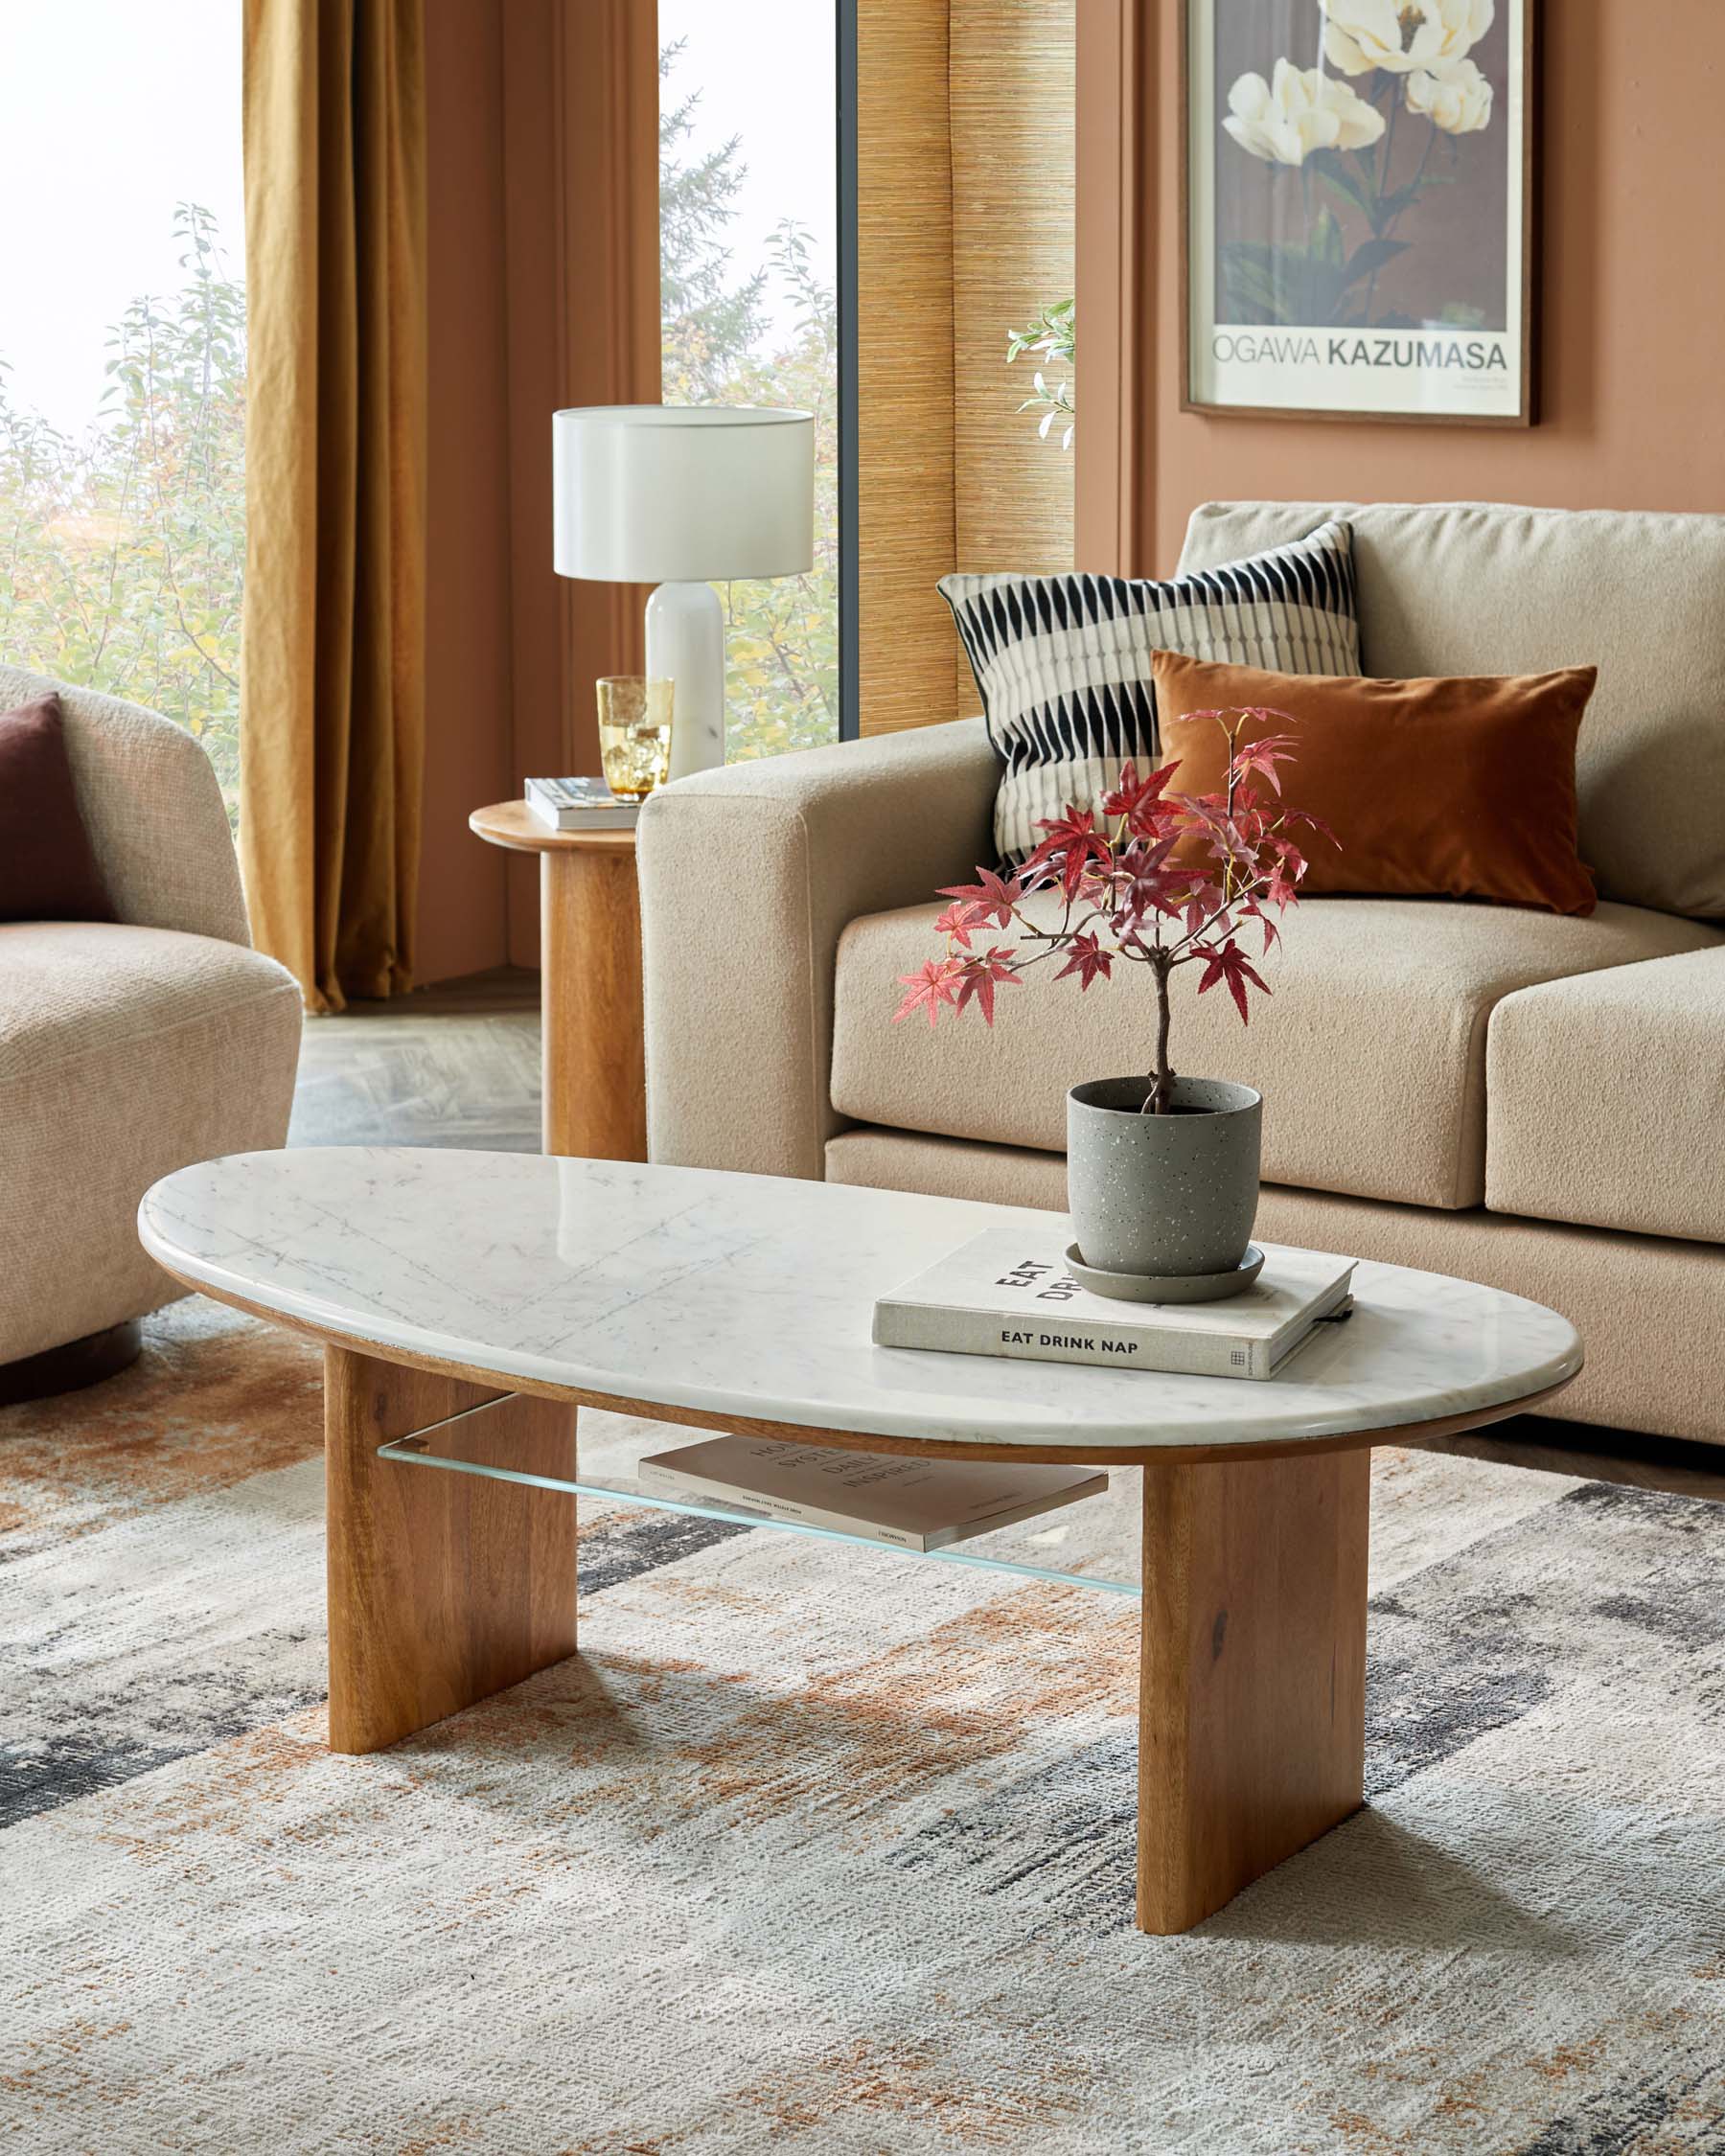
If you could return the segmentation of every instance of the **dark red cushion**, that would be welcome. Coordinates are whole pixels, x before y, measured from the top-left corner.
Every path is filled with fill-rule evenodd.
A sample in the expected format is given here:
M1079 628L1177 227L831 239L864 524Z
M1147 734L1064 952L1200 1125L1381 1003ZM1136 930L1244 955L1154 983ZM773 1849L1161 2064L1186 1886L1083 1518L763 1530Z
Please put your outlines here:
M52 696L0 715L0 921L42 920L112 922L116 917L80 814L64 735L63 718L58 696Z

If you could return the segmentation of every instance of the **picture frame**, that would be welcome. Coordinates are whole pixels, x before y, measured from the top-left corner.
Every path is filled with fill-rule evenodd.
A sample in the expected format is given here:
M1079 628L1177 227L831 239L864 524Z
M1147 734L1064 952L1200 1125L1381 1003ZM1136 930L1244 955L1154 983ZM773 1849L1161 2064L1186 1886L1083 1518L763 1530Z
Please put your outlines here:
M1429 0L1392 12L1403 51L1378 43L1387 16L1375 0L1179 0L1181 410L1201 415L1522 428L1537 423L1540 0Z

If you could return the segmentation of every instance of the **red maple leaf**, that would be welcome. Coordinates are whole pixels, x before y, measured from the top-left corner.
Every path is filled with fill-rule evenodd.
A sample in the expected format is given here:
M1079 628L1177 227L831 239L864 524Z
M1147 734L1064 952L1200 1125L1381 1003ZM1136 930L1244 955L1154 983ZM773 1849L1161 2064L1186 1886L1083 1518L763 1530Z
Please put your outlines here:
M926 1009L931 1029L936 1025L940 1007L955 1002L959 993L959 975L964 962L954 956L942 959L929 959L918 973L897 977L908 991L892 1018L895 1023L920 1010Z
M1266 896L1282 910L1297 901L1297 886L1306 873L1307 864L1302 853L1288 840L1273 835L1270 843L1276 857L1267 869Z
M1230 776L1237 782L1253 771L1261 772L1278 795L1281 790L1276 767L1280 763L1294 760L1298 745L1297 737L1287 734L1271 734L1236 747L1230 765ZM1250 714L1253 719L1288 718L1287 714L1267 709L1254 709Z
M983 953L977 953L962 961L956 1009L961 1012L975 998L987 1024L993 1025L996 984L1021 984L1012 947L996 947Z
M1241 909L1243 915L1258 920L1262 925L1264 936L1263 950L1266 954L1279 934L1276 925L1260 906L1255 898L1248 897L1243 904Z
M1232 818L1234 828L1242 843L1254 850L1262 844L1266 831L1266 821L1263 814L1256 804L1254 790L1249 787L1236 796Z
M1185 903L1183 921L1184 932L1188 937L1194 937L1212 924L1223 919L1224 898L1219 886L1208 883L1196 885Z
M1249 838L1229 808L1225 795L1176 796L1182 809L1198 827L1195 836L1218 863L1255 874L1258 868L1257 856L1260 839ZM1246 814L1255 819L1256 812L1248 808Z
M1225 981L1244 1021L1249 1023L1248 982L1267 995L1272 993L1230 936L1220 949L1208 945L1194 945L1193 954L1207 959L1206 970L1197 992L1201 995L1220 981Z
M1094 932L1084 932L1073 937L1068 947L1068 962L1051 977L1059 979L1074 974L1080 978L1081 992L1086 991L1094 978L1111 978L1113 954L1103 950Z
M1077 896L1088 864L1092 860L1106 867L1113 864L1113 849L1107 837L1096 829L1094 813L1069 803L1062 818L1039 819L1037 827L1049 834L1034 850L1024 865L1024 874L1045 867L1057 869L1069 903Z
M964 886L941 887L938 894L968 903L976 911L970 926L980 926L994 919L1002 928L1010 925L1015 905L1024 894L1025 887L1022 872L1003 879L994 871L978 866L977 883Z
M1176 913L1192 882L1190 870L1169 870L1164 864L1178 841L1168 837L1148 847L1135 840L1118 859L1120 874L1116 888L1113 926L1116 936L1140 925L1146 915L1154 911Z
M1125 816L1132 831L1138 836L1155 836L1178 814L1173 805L1162 797L1167 781L1179 767L1177 762L1160 768L1138 778L1134 761L1128 761L1122 768L1116 788L1102 797L1102 810L1109 816Z
M985 910L971 902L956 901L937 917L933 925L935 932L969 950L970 931L986 924L990 916Z
M1330 825L1322 817L1310 812L1295 810L1288 813L1291 821L1303 824L1329 841L1339 851L1343 850L1339 839Z

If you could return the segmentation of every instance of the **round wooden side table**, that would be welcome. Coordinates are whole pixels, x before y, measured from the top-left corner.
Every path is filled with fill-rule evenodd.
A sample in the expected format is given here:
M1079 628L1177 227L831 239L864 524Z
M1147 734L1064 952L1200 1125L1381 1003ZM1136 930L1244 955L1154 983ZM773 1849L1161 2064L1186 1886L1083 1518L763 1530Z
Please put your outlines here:
M640 926L633 830L564 833L540 822L521 799L474 810L469 827L486 842L540 857L541 942L542 1141L545 1154L643 1161L647 1158Z

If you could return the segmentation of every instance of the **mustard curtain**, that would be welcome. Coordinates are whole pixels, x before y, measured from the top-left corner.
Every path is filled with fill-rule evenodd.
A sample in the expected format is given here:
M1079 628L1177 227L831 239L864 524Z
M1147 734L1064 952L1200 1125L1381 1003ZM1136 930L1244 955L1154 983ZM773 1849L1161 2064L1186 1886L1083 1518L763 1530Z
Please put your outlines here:
M241 853L256 942L295 973L310 1009L341 1010L349 997L390 997L412 985L425 725L426 169L423 0L244 0L244 140L248 314L247 546L241 735Z

